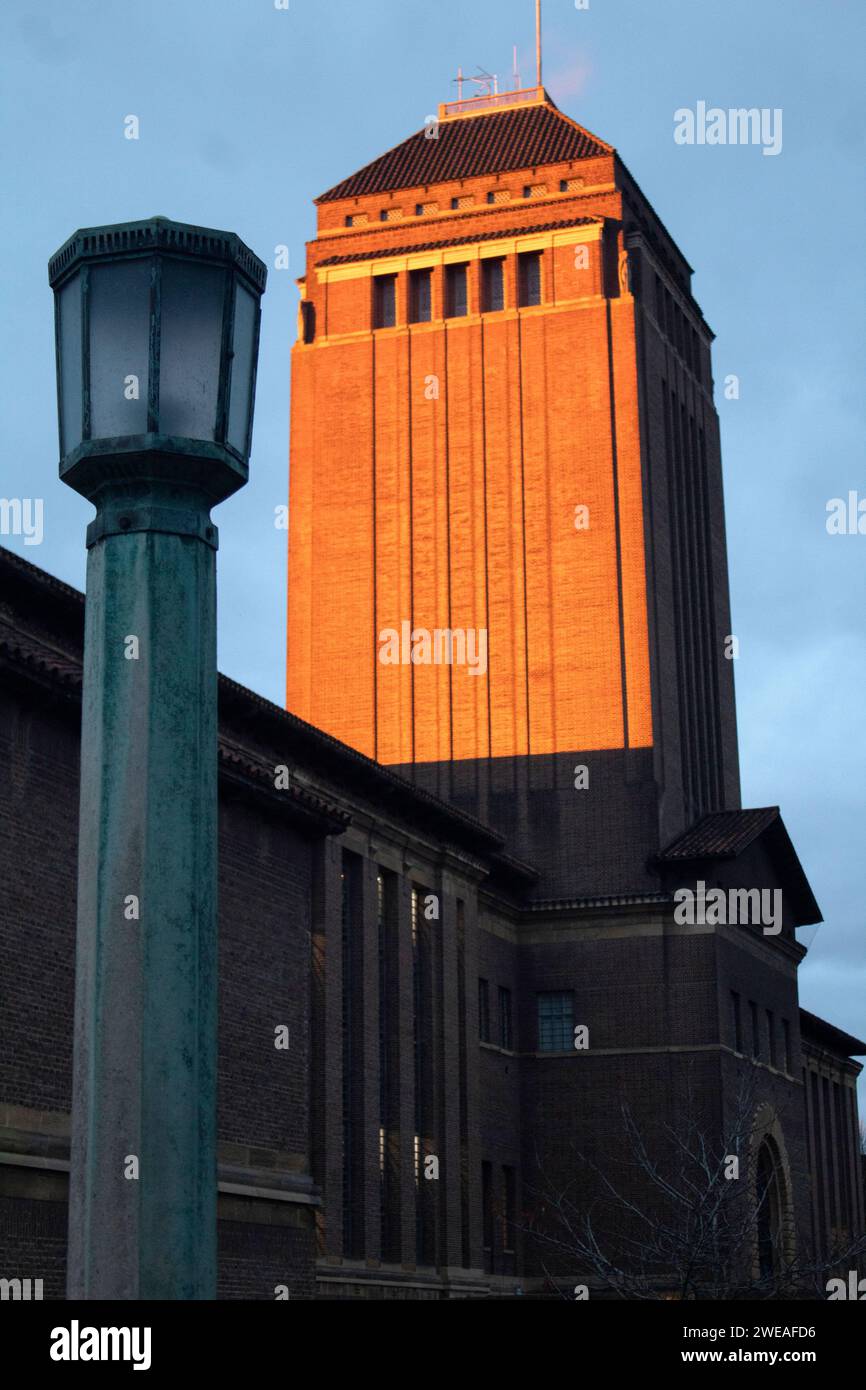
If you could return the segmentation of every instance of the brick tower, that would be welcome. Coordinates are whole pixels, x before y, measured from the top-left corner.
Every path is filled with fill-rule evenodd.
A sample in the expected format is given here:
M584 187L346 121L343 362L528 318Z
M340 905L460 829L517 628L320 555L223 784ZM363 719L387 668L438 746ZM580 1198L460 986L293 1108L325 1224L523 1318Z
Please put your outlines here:
M712 400L709 329L691 295L689 266L612 148L559 111L542 87L445 104L434 122L318 198L317 238L310 243L293 364L287 708L493 825L541 872L537 896L548 898L643 891L652 886L654 854L708 811L739 807L733 680L724 645L730 629L718 423Z

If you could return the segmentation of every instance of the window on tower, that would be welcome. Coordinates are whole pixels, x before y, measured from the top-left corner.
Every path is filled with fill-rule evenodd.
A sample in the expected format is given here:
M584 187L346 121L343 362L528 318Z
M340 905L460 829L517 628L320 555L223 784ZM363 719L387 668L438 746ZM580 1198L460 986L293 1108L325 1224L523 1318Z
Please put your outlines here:
M466 316L468 311L467 288L467 271L468 267L464 264L446 266L446 317L459 317Z
M396 275L383 275L374 277L374 328L387 328L395 326L396 318Z
M541 252L527 252L519 255L518 264L519 303L523 307L541 304Z
M432 271L428 269L421 269L410 272L410 322L429 322L431 318L431 305Z
M504 307L504 261L501 257L482 260L482 307L484 312L501 311Z

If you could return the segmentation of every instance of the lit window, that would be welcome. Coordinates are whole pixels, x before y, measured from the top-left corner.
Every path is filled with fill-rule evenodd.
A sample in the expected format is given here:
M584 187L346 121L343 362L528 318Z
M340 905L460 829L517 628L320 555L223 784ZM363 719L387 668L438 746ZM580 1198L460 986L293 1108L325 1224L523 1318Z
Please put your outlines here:
M538 1014L538 1050L558 1052L572 1050L574 1036L573 1013L573 994L569 992L549 992L537 994Z
M488 312L498 311L504 309L504 260L500 258L491 258L482 260L482 297L483 311Z
M410 322L429 322L431 318L431 303L432 271L428 269L423 269L410 272Z
M419 892L417 888L413 887L411 891L411 937L413 946L417 945L419 904Z
M396 320L396 275L382 275L374 278L374 328L381 328L394 327Z
M541 252L527 252L520 255L518 259L519 301L521 306L532 306L541 304Z
M446 267L446 317L459 317L466 316L468 311L467 288L467 267L464 263L460 265L451 265Z

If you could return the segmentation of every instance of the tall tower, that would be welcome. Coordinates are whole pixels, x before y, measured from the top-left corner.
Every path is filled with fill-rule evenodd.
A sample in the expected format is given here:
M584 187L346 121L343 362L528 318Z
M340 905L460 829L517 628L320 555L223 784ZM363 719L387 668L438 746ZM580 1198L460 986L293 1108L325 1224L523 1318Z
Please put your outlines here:
M728 591L718 424L712 400L709 329L690 291L691 269L612 148L558 110L542 86L442 105L438 119L318 198L318 236L310 243L293 361L287 708L503 831L511 850L539 867L538 897L555 898L644 891L654 883L653 856L706 811L739 806Z

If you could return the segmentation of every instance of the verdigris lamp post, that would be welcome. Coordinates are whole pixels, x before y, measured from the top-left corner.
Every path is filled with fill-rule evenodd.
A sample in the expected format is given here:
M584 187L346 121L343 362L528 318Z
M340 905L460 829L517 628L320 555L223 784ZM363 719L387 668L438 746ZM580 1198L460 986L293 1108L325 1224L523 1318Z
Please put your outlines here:
M82 735L68 1297L97 1299L208 1299L216 1293L217 686L215 556L218 538L209 510L247 482L264 266L232 233L154 220L80 230L50 259L49 278L55 294L61 478L98 509L89 529Z

